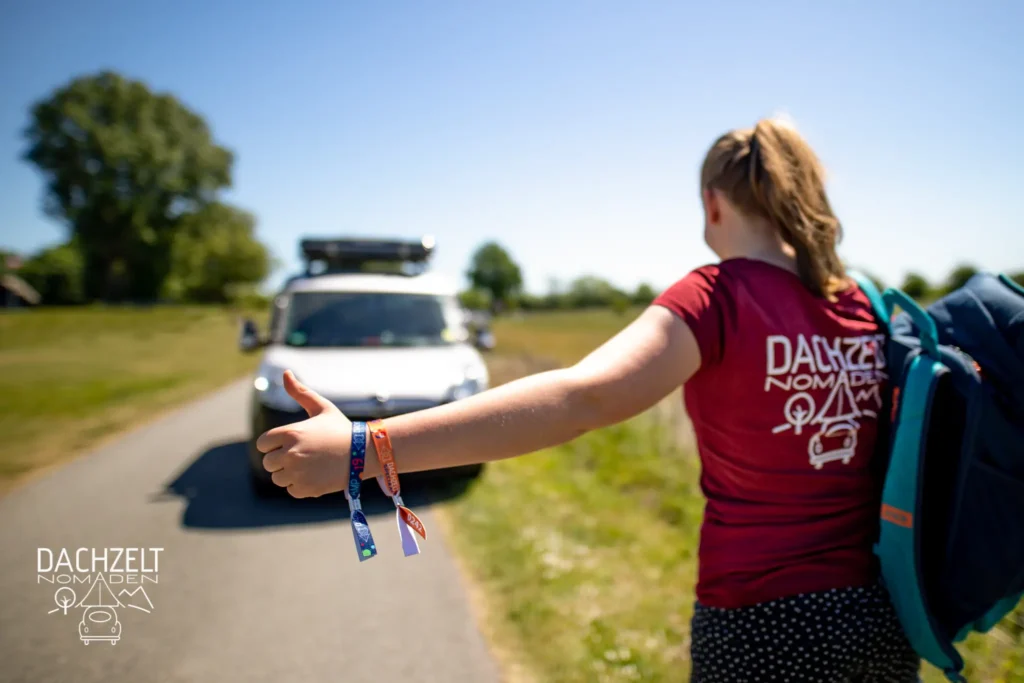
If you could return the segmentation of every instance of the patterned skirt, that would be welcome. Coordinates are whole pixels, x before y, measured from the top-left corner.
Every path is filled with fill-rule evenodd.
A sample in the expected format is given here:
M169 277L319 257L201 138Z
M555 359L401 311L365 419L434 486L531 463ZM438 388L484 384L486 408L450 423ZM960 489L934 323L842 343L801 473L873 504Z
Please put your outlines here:
M847 588L797 595L738 609L720 609L697 604L692 622L691 654L693 683L759 683L763 682L866 683L917 683L921 660L907 641L885 588L877 584L872 586Z

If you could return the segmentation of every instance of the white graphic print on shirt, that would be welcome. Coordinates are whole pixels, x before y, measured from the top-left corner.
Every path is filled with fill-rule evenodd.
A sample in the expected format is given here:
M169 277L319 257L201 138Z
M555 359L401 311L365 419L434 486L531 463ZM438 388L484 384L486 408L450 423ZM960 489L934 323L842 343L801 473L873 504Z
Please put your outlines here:
M846 465L853 459L856 450L858 430L864 417L875 417L882 404L880 389L887 377L884 371L885 361L882 350L885 335L869 335L827 338L819 335L806 336L800 333L795 340L785 335L772 335L767 338L767 371L763 391L782 391L789 394L783 410L784 423L772 429L775 434L792 429L798 436L808 431L808 454L810 464L820 470L826 462L840 460ZM827 397L818 405L809 390L829 390Z

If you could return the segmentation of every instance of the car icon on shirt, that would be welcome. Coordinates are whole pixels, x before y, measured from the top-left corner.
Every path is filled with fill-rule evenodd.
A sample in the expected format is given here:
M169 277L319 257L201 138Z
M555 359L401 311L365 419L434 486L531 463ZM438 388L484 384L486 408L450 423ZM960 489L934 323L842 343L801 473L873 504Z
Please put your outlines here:
M840 460L845 464L849 464L855 454L858 424L851 421L839 421L826 426L811 438L808 448L810 457L810 463L817 469L821 469L825 463Z
M86 608L79 626L80 638L85 645L89 645L91 641L108 641L114 646L120 638L122 627L113 608L104 606L94 606Z

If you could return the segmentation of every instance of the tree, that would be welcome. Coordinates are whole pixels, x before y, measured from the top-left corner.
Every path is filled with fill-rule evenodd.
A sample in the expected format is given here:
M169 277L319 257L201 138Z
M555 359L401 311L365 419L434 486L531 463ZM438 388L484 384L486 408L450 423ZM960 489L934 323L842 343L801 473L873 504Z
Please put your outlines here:
M610 306L615 313L622 316L629 308L630 304L630 299L624 292L617 292L612 295L610 302Z
M66 222L83 258L83 292L86 298L150 300L158 296L171 269L171 248L183 218L214 200L217 191L230 185L233 154L213 141L207 124L170 94L154 93L144 84L105 70L95 75L76 78L35 104L31 110L31 122L24 132L29 147L23 157L37 167L47 182L44 207L48 214Z
M1022 287L1024 287L1024 271L1020 271L1008 274L1008 277Z
M649 305L656 297L656 293L650 285L646 283L641 283L632 296L632 303L639 305Z
M81 253L75 244L70 242L41 250L26 261L17 273L40 294L43 303L51 305L62 305L83 303L83 261Z
M913 272L906 275L900 287L902 291L915 300L921 300L928 296L931 291L931 286L923 276Z
M523 293L519 295L519 305L522 310L527 311L532 311L543 310L548 307L545 298L541 296L534 295L527 293Z
M608 281L595 276L582 276L572 282L565 296L570 306L575 308L596 307L603 307L610 306L616 297L621 296L628 300L627 296Z
M961 264L950 273L945 282L942 289L942 294L947 294L965 285L978 271L974 266L967 264Z
M481 246L472 257L471 266L467 274L474 288L485 290L490 293L492 306L506 306L514 296L518 294L522 286L522 275L519 267L504 248L495 242L488 242Z
M245 292L245 285L253 285L263 280L270 271L271 261L268 251L254 236L254 219L252 215L239 209L216 202L205 206L198 211L184 216L171 246L170 272L164 286L164 295L171 299L207 302L224 302L234 299L236 292Z
M460 302L463 307L472 310L485 310L489 308L491 303L491 295L488 290L473 288L461 292L459 296Z

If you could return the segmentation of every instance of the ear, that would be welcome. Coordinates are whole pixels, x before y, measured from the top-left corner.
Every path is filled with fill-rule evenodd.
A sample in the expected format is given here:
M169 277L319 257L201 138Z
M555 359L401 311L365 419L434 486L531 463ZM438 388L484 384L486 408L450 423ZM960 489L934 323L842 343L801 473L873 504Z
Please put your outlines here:
M703 204L706 216L706 222L710 225L718 225L721 221L721 204L717 191L707 188L702 191Z

